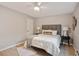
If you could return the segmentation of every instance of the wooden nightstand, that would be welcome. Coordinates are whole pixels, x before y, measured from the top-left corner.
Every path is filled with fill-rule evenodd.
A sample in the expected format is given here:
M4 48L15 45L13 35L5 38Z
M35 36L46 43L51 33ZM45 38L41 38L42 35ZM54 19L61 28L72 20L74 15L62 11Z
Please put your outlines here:
M61 39L62 45L64 41L67 40L68 45L70 46L70 37L68 36L61 36Z

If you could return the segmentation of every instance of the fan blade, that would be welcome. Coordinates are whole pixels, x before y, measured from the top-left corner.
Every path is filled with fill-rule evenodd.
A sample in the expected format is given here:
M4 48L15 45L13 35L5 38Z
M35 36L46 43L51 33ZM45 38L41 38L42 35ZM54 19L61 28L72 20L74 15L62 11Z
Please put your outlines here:
M26 5L28 7L34 7L34 6L33 2L27 2Z
M40 6L40 8L48 8L45 6Z
M42 3L43 2L41 2L36 3L38 4L39 7Z

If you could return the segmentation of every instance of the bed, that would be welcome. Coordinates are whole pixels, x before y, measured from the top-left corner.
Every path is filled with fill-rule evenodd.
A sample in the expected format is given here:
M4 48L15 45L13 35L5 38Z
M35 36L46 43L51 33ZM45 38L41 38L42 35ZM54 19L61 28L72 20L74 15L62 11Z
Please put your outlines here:
M61 25L59 24L57 25L42 25L42 33L38 35L34 35L33 40L32 38L31 46L32 46L43 49L44 50L48 53L52 55L56 56L60 53L60 49L59 46L60 48L61 36L60 38L61 34ZM49 35L51 34L55 31L57 34L53 35ZM57 31L58 32L56 32L56 31Z

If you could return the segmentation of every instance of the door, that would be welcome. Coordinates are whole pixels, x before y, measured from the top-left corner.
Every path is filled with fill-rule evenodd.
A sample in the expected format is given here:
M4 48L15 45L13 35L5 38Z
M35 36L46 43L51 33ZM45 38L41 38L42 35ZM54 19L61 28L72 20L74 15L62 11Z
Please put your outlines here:
M33 19L27 19L26 22L26 32L27 38L30 38L33 34Z

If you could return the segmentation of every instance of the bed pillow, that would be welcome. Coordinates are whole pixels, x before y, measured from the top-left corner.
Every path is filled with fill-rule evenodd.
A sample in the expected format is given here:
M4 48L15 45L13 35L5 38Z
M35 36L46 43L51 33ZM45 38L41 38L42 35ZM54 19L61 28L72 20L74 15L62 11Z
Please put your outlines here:
M57 35L57 30L53 30L52 35Z
M47 35L52 35L52 32L54 31L50 30L42 30L42 34Z
M57 35L57 30L42 30L42 34L47 35Z

